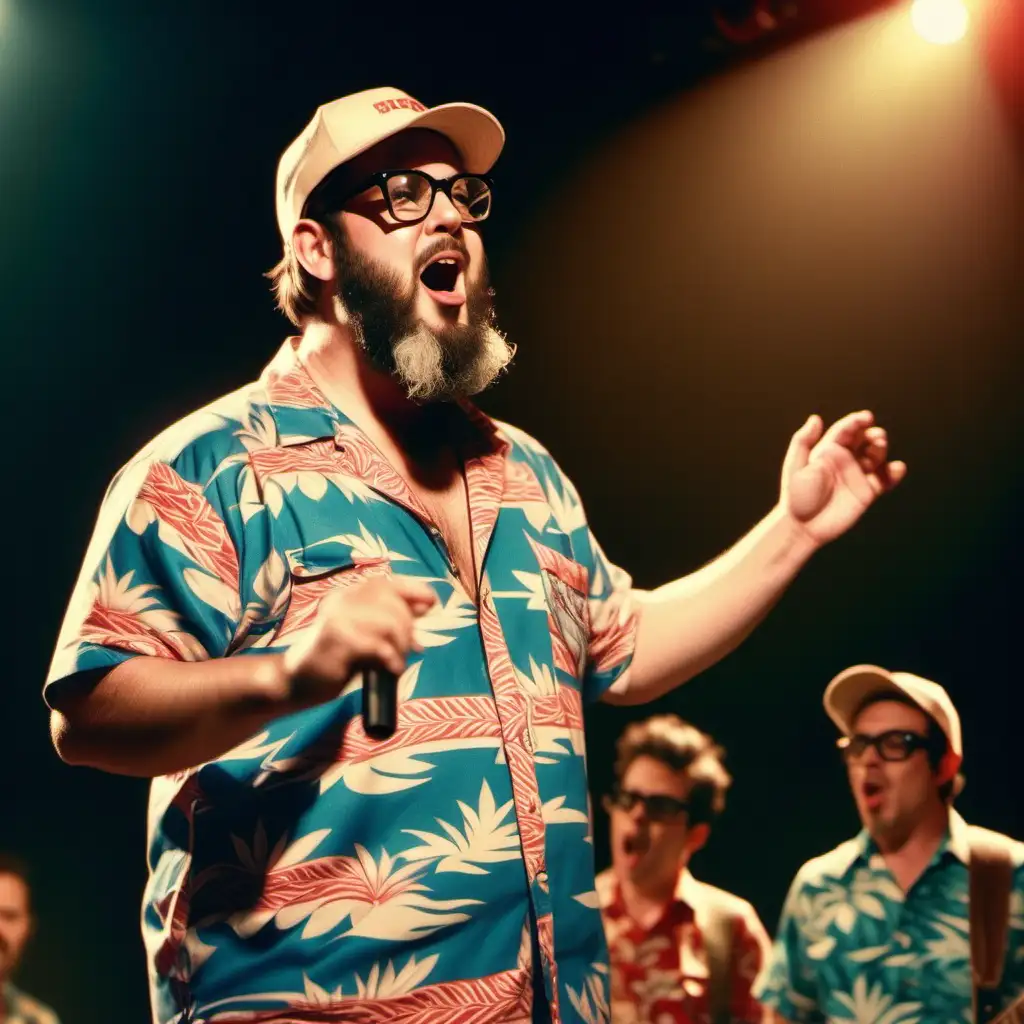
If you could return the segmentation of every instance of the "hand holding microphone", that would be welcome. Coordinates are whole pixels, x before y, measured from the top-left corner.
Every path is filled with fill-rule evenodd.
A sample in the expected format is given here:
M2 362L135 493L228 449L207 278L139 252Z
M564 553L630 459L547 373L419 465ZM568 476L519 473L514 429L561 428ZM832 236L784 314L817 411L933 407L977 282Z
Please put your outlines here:
M414 639L414 621L436 604L436 595L429 585L409 578L382 575L369 577L351 586L333 590L321 600L314 623L282 657L290 704L298 708L311 707L334 698L355 672L364 672L363 706L364 724L368 735L379 739L391 734L395 726L397 677L404 671L408 652L420 649Z

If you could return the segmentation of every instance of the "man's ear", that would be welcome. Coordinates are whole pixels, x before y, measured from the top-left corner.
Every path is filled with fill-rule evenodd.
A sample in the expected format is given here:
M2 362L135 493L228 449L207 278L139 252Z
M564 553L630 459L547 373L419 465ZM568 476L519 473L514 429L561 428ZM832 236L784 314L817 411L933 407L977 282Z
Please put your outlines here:
M310 219L301 219L296 224L290 241L297 260L304 269L314 277L322 281L330 281L334 278L333 241L323 225Z

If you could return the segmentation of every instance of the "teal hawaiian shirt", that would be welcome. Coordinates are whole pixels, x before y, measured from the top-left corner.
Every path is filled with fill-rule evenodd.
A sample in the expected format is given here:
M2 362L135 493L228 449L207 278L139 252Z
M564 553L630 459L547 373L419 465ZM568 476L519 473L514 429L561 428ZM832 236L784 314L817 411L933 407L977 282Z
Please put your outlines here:
M304 636L324 595L376 575L402 575L429 583L439 601L416 625L419 645L400 680L397 730L378 742L362 730L359 676L326 704L279 719L216 761L152 782L148 833L150 870L142 920L156 1024L271 1022L511 1022L530 1018L536 971L554 1021L596 1023L608 1020L607 954L594 884L594 856L586 774L582 708L625 675L632 658L637 618L629 577L609 563L591 534L576 492L548 453L529 436L466 405L466 439L462 447L478 580L465 586L428 511L360 429L318 391L288 341L258 381L194 414L161 435L116 477L106 497L50 670L49 688L84 670L110 667L138 655L188 661L278 653Z
M785 904L771 956L755 986L755 996L788 1021L881 1024L973 1024L968 907L968 829L961 816L951 812L949 832L920 878L904 894L866 832L804 865L795 878ZM1015 870L1010 909L1010 929L1001 992L1004 1007L1024 991L1024 844L1014 843L1013 859Z

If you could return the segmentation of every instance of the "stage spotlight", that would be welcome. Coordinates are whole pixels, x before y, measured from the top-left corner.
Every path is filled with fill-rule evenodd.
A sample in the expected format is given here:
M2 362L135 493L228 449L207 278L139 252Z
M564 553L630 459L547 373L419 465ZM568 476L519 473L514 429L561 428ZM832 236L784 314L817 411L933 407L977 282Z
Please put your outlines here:
M911 19L914 27L920 36L928 42L941 45L949 45L962 39L966 33L970 16L962 0L914 0L911 9Z

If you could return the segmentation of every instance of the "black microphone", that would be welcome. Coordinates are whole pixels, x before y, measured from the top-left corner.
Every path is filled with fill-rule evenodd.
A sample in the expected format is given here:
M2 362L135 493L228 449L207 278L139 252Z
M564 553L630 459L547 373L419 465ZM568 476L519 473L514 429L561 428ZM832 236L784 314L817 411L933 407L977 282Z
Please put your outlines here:
M363 670L362 705L362 714L364 731L371 739L380 740L390 737L395 732L397 715L397 677L392 673L380 667L369 667Z

